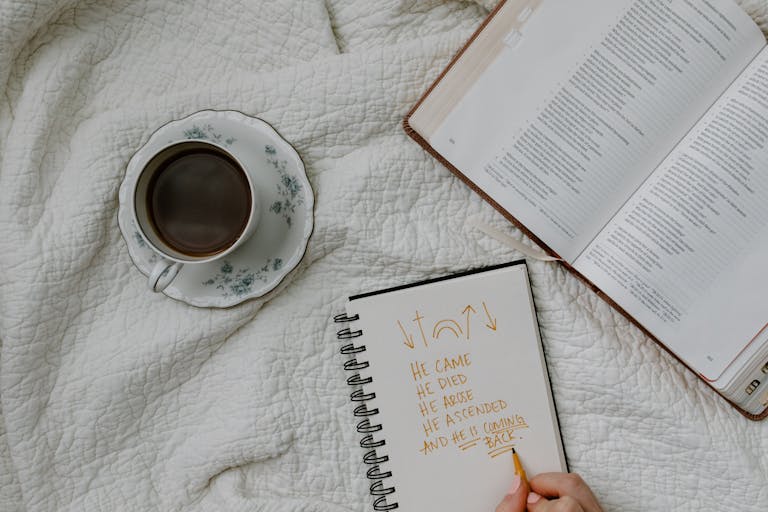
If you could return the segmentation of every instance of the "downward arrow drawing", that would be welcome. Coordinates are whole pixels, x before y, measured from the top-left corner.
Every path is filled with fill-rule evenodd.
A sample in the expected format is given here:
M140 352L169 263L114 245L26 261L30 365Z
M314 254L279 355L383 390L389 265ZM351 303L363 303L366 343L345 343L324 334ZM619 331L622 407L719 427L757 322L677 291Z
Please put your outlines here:
M482 305L487 317L489 322L490 323L485 326L494 331L498 330L497 329L497 321L490 313L485 302L482 302Z
M471 305L467 305L461 313L466 314L466 337L468 341L470 338L470 313L476 313L476 311Z
M400 329L403 334L404 338L405 338L404 343L407 346L411 349L414 349L415 345L414 343L413 336L412 335L408 335L405 330L400 321L398 320L397 322Z

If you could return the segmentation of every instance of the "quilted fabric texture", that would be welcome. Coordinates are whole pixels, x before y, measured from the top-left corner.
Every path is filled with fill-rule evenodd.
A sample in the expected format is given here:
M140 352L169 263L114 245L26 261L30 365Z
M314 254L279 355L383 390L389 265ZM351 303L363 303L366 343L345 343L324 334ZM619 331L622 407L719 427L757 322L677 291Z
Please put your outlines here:
M331 316L340 311L348 294L517 258L515 253L463 226L467 219L477 218L521 237L503 218L405 136L399 121L486 14L492 0L477 3L430 0L302 0L209 2L200 0L0 0L0 511L196 510L365 511L370 504ZM768 507L768 425L748 422L557 264L532 262L530 268L569 464L590 483L608 510L765 511ZM197 309L147 291L145 279L133 266L117 226L117 191L130 157L159 125L202 109L234 109L266 119L293 143L305 161L316 195L316 228L305 259L288 284L268 301L252 301L227 310ZM765 0L741 0L757 21L767 26Z

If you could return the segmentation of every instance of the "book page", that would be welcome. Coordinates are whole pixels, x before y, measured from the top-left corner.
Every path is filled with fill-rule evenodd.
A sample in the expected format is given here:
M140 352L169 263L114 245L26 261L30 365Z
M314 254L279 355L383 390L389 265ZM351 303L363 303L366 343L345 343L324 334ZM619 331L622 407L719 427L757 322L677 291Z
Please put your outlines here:
M709 380L716 380L727 367L768 324L768 311L765 298L768 291L768 98L768 50L764 50L644 184L576 262L575 268L591 280L685 361Z
M766 43L754 22L730 0L698 2L687 0L632 0L563 2L544 0L538 3L521 29L511 32L506 46L431 136L426 137L434 148L504 209L513 215L565 260L571 263Z
M403 510L433 510L446 511L493 510L506 491L514 475L511 449L516 448L529 475L566 469L525 266L520 264L349 301L347 311L361 315L355 326L364 332L356 341L367 349L357 357L371 365L360 373L374 379L364 390L377 396L369 405L381 411L371 420L384 426L376 438L387 442L378 452L390 457L381 470L394 473L384 486L397 488L393 498Z

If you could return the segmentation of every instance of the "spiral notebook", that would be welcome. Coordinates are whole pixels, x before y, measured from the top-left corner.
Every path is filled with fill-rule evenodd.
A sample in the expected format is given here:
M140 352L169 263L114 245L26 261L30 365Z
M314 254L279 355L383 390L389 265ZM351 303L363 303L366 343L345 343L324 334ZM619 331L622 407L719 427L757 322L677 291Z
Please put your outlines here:
M520 261L395 288L350 297L344 314L335 317L335 322L344 325L337 335L347 358L344 364L361 440L375 510L429 510L454 511L493 510L515 476L511 450L518 450L528 474L567 469L525 262Z

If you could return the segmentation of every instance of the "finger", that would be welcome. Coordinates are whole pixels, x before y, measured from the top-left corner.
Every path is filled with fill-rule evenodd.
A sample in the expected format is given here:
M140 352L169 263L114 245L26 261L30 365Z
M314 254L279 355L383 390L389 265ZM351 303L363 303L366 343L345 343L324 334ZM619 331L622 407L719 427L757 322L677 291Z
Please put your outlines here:
M527 502L528 512L586 512L584 508L579 504L577 500L569 496L565 496L551 500L545 498L534 492L528 494Z
M528 494L529 488L526 482L522 481L520 477L516 475L513 479L512 483L507 494L497 507L495 512L526 512L526 499Z
M581 506L585 512L602 512L600 505L589 487L578 474L572 473L542 473L537 475L530 480L530 486L533 491L543 496L552 497L558 497L569 496L575 499Z

